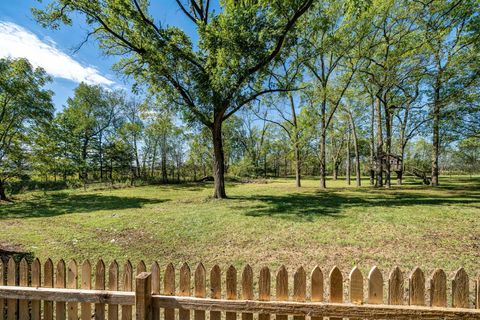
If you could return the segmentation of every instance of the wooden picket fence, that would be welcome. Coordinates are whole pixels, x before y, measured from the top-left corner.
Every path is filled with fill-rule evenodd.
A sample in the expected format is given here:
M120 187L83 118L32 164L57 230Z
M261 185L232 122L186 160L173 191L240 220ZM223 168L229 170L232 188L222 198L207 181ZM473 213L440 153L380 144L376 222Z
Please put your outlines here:
M288 320L290 315L295 320L323 320L325 316L332 320L351 319L480 319L480 276L471 280L464 269L459 269L452 280L451 295L448 294L446 273L440 269L435 270L427 282L424 273L420 268L415 268L405 280L404 273L397 267L391 271L386 282L382 273L377 267L373 267L366 278L356 266L347 277L335 266L326 277L317 265L308 276L303 267L298 268L293 276L293 288L289 288L289 277L286 267L280 267L273 281L271 270L267 267L261 268L258 279L249 265L245 266L240 274L233 266L228 267L222 281L222 270L216 265L211 269L207 288L207 272L203 264L199 263L192 275L189 265L184 263L179 272L177 287L174 265L170 263L162 274L158 263L153 263L148 273L144 262L140 262L135 269L128 260L124 265L122 274L117 262L113 261L107 268L101 259L96 263L94 271L88 260L79 265L73 260L67 264L61 259L56 265L49 259L42 265L37 258L30 264L24 259L17 264L12 258L6 263L0 263L0 273L7 282L0 285L0 314L5 319L122 319L207 320L257 320ZM471 281L475 284L471 292Z

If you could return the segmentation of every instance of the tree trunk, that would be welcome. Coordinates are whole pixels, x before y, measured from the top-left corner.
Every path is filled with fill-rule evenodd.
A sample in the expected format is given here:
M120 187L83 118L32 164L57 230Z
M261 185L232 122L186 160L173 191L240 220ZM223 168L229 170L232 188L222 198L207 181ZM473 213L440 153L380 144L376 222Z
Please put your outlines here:
M8 201L8 200L6 196L4 184L4 181L2 180L0 180L0 201Z
M298 143L295 143L294 151L295 153L295 171L296 183L296 187L301 187L301 170L300 155L300 151L298 145Z
M292 121L294 128L293 127L294 132L293 136L295 140L294 141L295 164L296 187L301 187L301 166L300 143L300 139L299 135L297 118L293 96L289 91L289 96L292 115Z
M350 168L351 167L350 160L351 160L350 157L350 132L351 131L347 130L347 142L346 151L347 151L346 155L347 159L346 160L346 180L348 185L351 185Z
M151 173L152 174L150 174L153 179L155 171L155 166L157 154L157 141L155 141L153 148L152 154L151 169L150 168Z
M356 181L356 186L359 187L361 186L361 174L360 159L358 141L358 137L355 123L352 115L349 111L348 113L350 124L352 130L352 134L354 146L355 157L355 161Z
M320 140L320 189L326 189L326 128L326 105L327 101L326 92L326 86L323 86L323 93L321 109L321 117Z
M376 187L383 187L383 165L382 161L383 153L383 142L382 123L381 112L380 99L377 98L376 105L376 117L377 135L376 158L375 166L377 178L376 181Z
M162 181L163 183L167 183L168 181L168 175L166 161L166 151L163 147L162 149L161 164L162 177Z
M222 133L222 124L221 120L216 120L213 125L212 130L213 143L214 151L213 167L214 185L214 198L222 199L227 197L225 189L225 181L224 176L225 172L224 155Z
M372 101L371 107L370 124L370 171L369 169L370 175L370 185L375 185L375 133L374 129L375 125L375 106L373 98Z
M82 151L82 164L83 166L82 171L80 174L81 178L85 184L88 177L87 168L87 162L86 164L87 158L88 140L85 140L83 144Z
M134 151L135 155L136 171L136 176L138 179L141 175L141 170L139 158L137 143L137 139L135 135L134 137Z
M400 174L397 173L397 185L402 185L403 183L403 174L405 171L404 156L405 158L405 149L406 145L403 143L402 142L401 149L401 154L400 154L402 162Z
M100 181L103 182L104 178L103 173L104 169L103 156L103 137L101 133L99 136L99 153L100 171Z
M431 186L439 186L439 148L440 144L439 140L440 114L440 87L439 76L437 79L435 87L433 109L433 115L432 149L431 180Z
M386 168L385 187L390 189L391 185L391 168L390 157L391 153L392 137L392 123L391 121L392 119L389 107L385 101L384 106L385 113L386 137Z
M333 165L333 180L336 181L338 177L338 170L339 164L336 158L334 158Z

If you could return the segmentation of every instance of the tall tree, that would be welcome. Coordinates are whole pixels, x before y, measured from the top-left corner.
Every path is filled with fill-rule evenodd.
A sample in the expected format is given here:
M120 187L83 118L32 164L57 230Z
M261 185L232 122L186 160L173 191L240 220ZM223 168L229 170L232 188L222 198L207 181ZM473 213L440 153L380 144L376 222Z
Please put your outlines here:
M426 46L430 53L429 73L430 95L432 122L432 139L431 186L439 186L439 161L441 141L441 127L448 113L446 108L460 98L465 89L471 86L480 74L478 66L478 51L471 50L480 42L480 35L476 30L478 22L478 13L480 9L480 2L475 0L458 1L443 0L423 3L419 1L417 9L421 14L418 22L421 28Z
M264 72L281 52L289 34L297 22L312 5L313 0L295 0L291 1L277 0L244 1L226 0L220 2L221 9L212 12L209 0L176 1L180 9L195 26L199 41L195 45L186 33L178 28L160 25L149 13L149 2L145 0L120 1L112 0L55 0L44 10L34 10L38 21L44 25L56 28L62 23L72 24L71 16L78 13L85 16L91 35L95 36L106 54L122 56L117 68L141 81L148 81L153 88L169 87L176 91L180 98L178 102L187 119L200 123L210 129L213 141L215 189L214 198L226 198L224 179L225 166L222 139L222 124L245 105L263 94L285 90L266 86L263 80Z
M52 119L54 109L51 100L52 92L43 88L50 80L43 69L39 68L34 69L26 59L19 59L15 60L2 58L0 61L0 201L7 200L5 189L5 183L7 179L18 174L21 167L18 165L25 156L23 155L28 136L44 128L48 122Z
M326 188L326 180L327 166L326 162L327 134L332 120L343 98L344 94L348 88L361 60L356 59L355 48L362 40L365 30L361 20L357 20L357 13L349 10L348 1L320 1L310 13L301 42L306 54L309 59L306 64L314 80L313 87L316 92L314 98L320 118L320 138L319 145L320 153L320 185L322 189Z
M119 104L118 93L108 91L99 86L93 86L82 83L74 90L74 97L67 100L67 106L59 116L64 119L61 123L68 124L71 130L70 134L74 136L78 144L79 150L77 150L79 157L79 177L85 182L87 182L92 150L97 147L100 164L103 164L103 151L102 151L106 129L110 127L116 115ZM100 170L103 170L102 165L100 165Z

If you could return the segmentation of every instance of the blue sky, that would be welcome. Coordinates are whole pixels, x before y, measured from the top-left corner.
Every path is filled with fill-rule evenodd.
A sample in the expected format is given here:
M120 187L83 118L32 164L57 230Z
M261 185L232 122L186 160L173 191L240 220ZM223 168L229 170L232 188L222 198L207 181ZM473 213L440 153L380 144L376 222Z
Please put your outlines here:
M63 27L59 30L44 29L33 19L30 8L44 6L50 2L45 0L41 3L34 0L15 0L13 1L0 1L0 57L10 56L14 57L26 57L36 66L42 66L53 78L53 83L48 87L55 92L54 101L57 110L61 110L68 97L72 96L74 88L82 81L93 84L99 84L110 88L123 87L129 89L129 84L124 82L123 78L112 71L111 68L116 58L104 56L93 40L85 45L78 51L74 53L75 48L84 40L87 29L82 19L75 19L72 27ZM196 40L194 27L193 23L186 19L179 9L174 0L153 0L150 11L156 21L158 21L163 25L175 25L184 30Z

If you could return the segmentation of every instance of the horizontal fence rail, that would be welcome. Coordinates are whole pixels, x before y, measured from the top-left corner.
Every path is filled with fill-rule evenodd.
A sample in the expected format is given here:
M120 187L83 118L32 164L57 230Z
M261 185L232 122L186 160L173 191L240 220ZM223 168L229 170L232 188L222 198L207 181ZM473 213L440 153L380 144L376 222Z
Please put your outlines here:
M280 267L275 274L267 267L263 267L255 278L253 269L247 264L240 273L233 265L223 271L216 264L208 273L202 263L198 264L193 272L185 262L178 271L170 263L161 273L159 264L154 262L148 270L143 260L134 268L128 260L121 268L115 260L107 266L101 259L93 267L88 260L79 265L73 260L67 264L61 259L55 266L49 258L43 265L36 259L30 263L23 259L18 263L12 258L7 262L0 262L0 314L3 319L115 319L214 320L288 320L290 316L295 320L323 320L326 316L331 320L352 319L480 319L480 276L470 278L463 268L457 270L450 282L442 269L435 269L427 279L419 267L407 274L395 267L386 278L379 268L373 267L365 278L360 270L355 266L347 276L335 266L326 276L318 265L308 275L303 267L298 268L290 278L286 266Z

